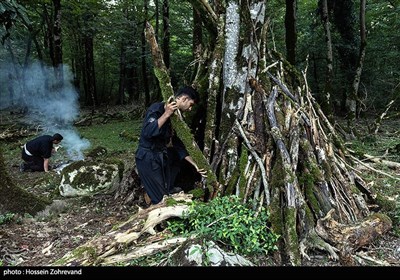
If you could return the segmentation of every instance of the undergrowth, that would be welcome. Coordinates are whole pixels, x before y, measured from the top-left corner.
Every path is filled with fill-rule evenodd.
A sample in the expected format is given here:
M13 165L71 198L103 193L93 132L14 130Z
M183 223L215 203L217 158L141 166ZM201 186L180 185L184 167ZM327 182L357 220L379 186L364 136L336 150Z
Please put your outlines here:
M168 221L168 228L174 235L194 235L200 238L205 237L223 244L236 253L248 255L263 253L267 254L269 252L277 249L276 243L279 237L278 235L272 232L268 225L268 221L269 213L265 208L261 208L258 212L251 209L251 202L245 205L240 202L238 196L225 196L216 198L207 203L196 201L193 202L188 211L181 220L176 220Z

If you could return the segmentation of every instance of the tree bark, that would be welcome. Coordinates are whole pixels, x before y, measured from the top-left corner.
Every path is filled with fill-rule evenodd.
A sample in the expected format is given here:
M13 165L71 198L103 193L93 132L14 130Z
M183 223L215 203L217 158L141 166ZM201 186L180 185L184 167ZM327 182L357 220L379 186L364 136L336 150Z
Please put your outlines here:
M23 189L19 188L12 182L11 178L8 173L3 156L3 150L0 146L0 173L1 177L0 184L0 215L3 215L7 213L17 213L22 214L28 213L33 215L42 210L49 204L45 199L39 198Z

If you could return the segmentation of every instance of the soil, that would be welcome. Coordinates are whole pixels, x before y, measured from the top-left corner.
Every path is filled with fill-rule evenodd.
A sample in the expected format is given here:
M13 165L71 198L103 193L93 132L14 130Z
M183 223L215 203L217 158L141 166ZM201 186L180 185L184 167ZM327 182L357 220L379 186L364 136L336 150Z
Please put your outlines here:
M12 221L4 224L0 225L0 259L4 266L46 266L51 264L62 257L67 253L95 236L102 235L111 230L114 225L126 220L128 217L136 212L138 208L136 205L127 206L119 199L115 199L113 195L97 195L90 198L64 198L61 200L54 200L52 204L44 211L39 213L34 217L24 216L14 216ZM30 173L35 176L41 173Z
M0 266L49 266L69 252L94 237L109 232L115 224L124 221L138 210L139 205L143 207L143 201L135 201L127 206L121 199L117 199L112 195L98 195L88 198L57 198L46 212L33 217L16 215L9 221L0 225ZM357 251L356 255L359 260L364 262L364 266L400 266L400 239L398 234L393 230L371 244ZM9 168L9 173L18 185L24 185L28 191L41 196L52 196L57 188L41 187L40 181L56 175L39 172L20 172L18 167L15 163L9 164L5 163ZM339 262L328 258L325 252L312 251L308 253L310 259L304 258L303 266L340 266Z

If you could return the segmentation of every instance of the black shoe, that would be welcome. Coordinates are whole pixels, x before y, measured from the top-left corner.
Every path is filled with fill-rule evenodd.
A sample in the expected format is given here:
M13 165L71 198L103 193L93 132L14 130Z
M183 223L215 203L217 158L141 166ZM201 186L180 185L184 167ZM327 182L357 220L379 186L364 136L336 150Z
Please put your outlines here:
M181 189L183 188L177 187L175 187L171 190L170 190L169 194L173 194L178 193L184 190Z
M23 163L21 163L19 167L19 171L22 172L26 171L25 170L25 164Z

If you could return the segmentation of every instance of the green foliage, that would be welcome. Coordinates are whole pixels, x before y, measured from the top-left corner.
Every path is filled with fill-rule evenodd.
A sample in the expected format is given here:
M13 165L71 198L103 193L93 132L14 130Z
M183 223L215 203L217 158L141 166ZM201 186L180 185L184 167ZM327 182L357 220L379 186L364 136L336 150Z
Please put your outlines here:
M7 223L11 221L12 221L13 218L15 214L11 213L7 213L3 215L1 213L0 216L0 225L3 224Z
M173 220L168 222L168 228L172 233L177 235L181 234L188 235L194 234L200 237L206 237L224 244L237 253L248 255L259 253L267 253L278 248L275 244L279 237L267 227L269 213L264 207L257 213L250 208L251 202L247 205L243 205L237 196L226 196L224 197L219 197L207 203L199 202L195 201L185 215L183 220Z

